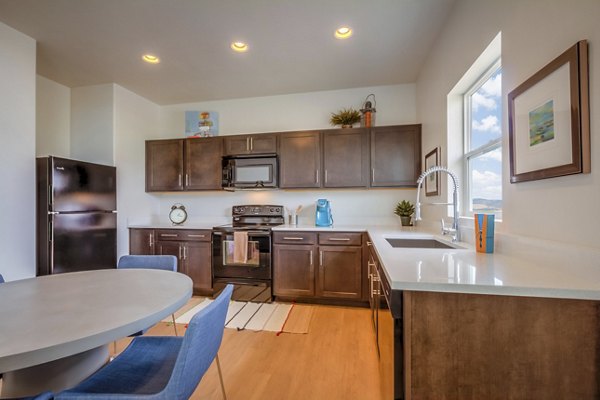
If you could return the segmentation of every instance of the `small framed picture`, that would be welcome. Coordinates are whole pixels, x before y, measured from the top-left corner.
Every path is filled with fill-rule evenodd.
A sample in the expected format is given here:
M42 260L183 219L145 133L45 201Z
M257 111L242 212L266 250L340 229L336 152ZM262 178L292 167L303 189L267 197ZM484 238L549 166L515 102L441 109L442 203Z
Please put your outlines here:
M218 135L218 112L198 111L186 111L185 113L186 137L210 137Z
M439 172L430 174L426 177L425 182L425 196L440 196L440 185ZM425 156L425 171L432 167L440 165L440 151L439 147L436 147Z

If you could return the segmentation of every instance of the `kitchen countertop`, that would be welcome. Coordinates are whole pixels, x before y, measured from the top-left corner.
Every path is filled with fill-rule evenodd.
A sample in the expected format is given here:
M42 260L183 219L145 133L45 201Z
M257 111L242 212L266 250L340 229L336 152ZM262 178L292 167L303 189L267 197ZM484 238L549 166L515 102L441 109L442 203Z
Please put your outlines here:
M218 221L220 222L210 221L195 221L193 222L186 222L180 225L174 225L169 222L165 222L142 224L132 224L128 225L128 229L191 229L210 230L214 227L228 224L226 222Z
M419 248L394 248L384 239L389 238L434 238L442 242L452 244L448 237L425 231L419 228L402 228L396 226L334 225L330 227L321 227L300 224L275 226L272 231L359 232L367 232L384 269L387 278L393 290L406 290L541 297L600 300L600 269L595 265L587 265L598 259L593 257L571 262L549 259L538 262L518 256L496 252L491 254L477 253L471 244L462 242L455 244L461 248L443 249ZM196 222L178 226L167 224L130 225L129 228L187 229L209 229L224 223L216 222Z
M434 238L442 242L451 243L446 237L429 233L401 231L395 228L367 228L367 230L392 288L396 290L408 290L501 295L600 300L600 268L594 268L576 263L566 264L537 263L508 255L496 253L488 254L476 252L471 244L458 243L462 248L444 249L394 248L384 239L389 238Z

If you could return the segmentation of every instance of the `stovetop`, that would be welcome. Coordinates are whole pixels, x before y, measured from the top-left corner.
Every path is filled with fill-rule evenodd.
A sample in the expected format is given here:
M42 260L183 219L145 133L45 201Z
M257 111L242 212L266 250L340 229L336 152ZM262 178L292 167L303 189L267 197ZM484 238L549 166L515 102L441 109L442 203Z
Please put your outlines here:
M272 227L284 224L284 215L283 213L284 207L280 205L240 205L232 207L232 224L224 225L213 228L216 230L225 230L229 231L236 230L255 230L270 231Z

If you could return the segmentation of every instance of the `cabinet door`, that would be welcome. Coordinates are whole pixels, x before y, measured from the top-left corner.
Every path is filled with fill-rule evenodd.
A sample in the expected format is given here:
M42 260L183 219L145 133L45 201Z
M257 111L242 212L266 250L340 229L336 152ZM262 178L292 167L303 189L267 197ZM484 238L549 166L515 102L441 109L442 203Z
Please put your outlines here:
M223 145L222 138L206 138L188 139L185 143L185 186L186 190L214 190L222 188L222 163Z
M176 241L157 241L155 246L156 254L159 255L172 255L177 257L177 268L178 272L183 272L184 268L183 263L183 243Z
M260 134L256 135L249 135L250 153L254 154L273 153L277 153L277 135L273 134Z
M273 293L277 296L300 297L313 297L315 294L315 268L316 246L306 245L273 245L274 254L273 263Z
M212 288L212 281L211 260L212 254L210 242L186 242L183 253L184 261L184 267L183 272L192 279L194 292L201 292L203 293L210 292Z
M146 192L159 191L178 191L183 190L183 153L184 139L176 139L174 140L160 140L146 141Z
M321 297L332 298L357 299L361 299L362 295L362 281L361 277L362 265L362 248L350 246L319 246L319 262L317 291L317 295Z
M300 132L296 133L285 133L280 135L279 153L280 169L280 188L317 188L321 186L320 169L321 160L320 147L320 136L319 132Z
M370 133L371 145L371 167L370 186L375 187L416 187L416 181L421 172L421 125L407 125L405 126L397 126L372 128Z
M323 133L323 164L324 176L323 187L366 187L368 183L368 168L369 164L368 143L367 130L358 128L356 129L342 129L334 131L328 131Z
M230 155L249 154L250 150L250 143L248 135L237 135L235 136L228 136L224 138L225 154Z
M154 253L155 234L153 229L129 229L129 254L134 255L153 255Z

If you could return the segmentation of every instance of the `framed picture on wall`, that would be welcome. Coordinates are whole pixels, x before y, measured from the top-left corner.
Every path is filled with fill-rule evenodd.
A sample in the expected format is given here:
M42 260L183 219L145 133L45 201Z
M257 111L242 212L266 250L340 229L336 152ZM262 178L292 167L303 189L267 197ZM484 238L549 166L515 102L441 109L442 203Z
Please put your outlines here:
M510 182L516 183L573 174L590 172L589 90L587 41L583 40L577 43L544 67L508 94L509 130Z
M425 179L425 196L440 196L440 185L439 172L428 175ZM436 147L425 156L425 171L432 167L440 165L440 151L439 147Z

